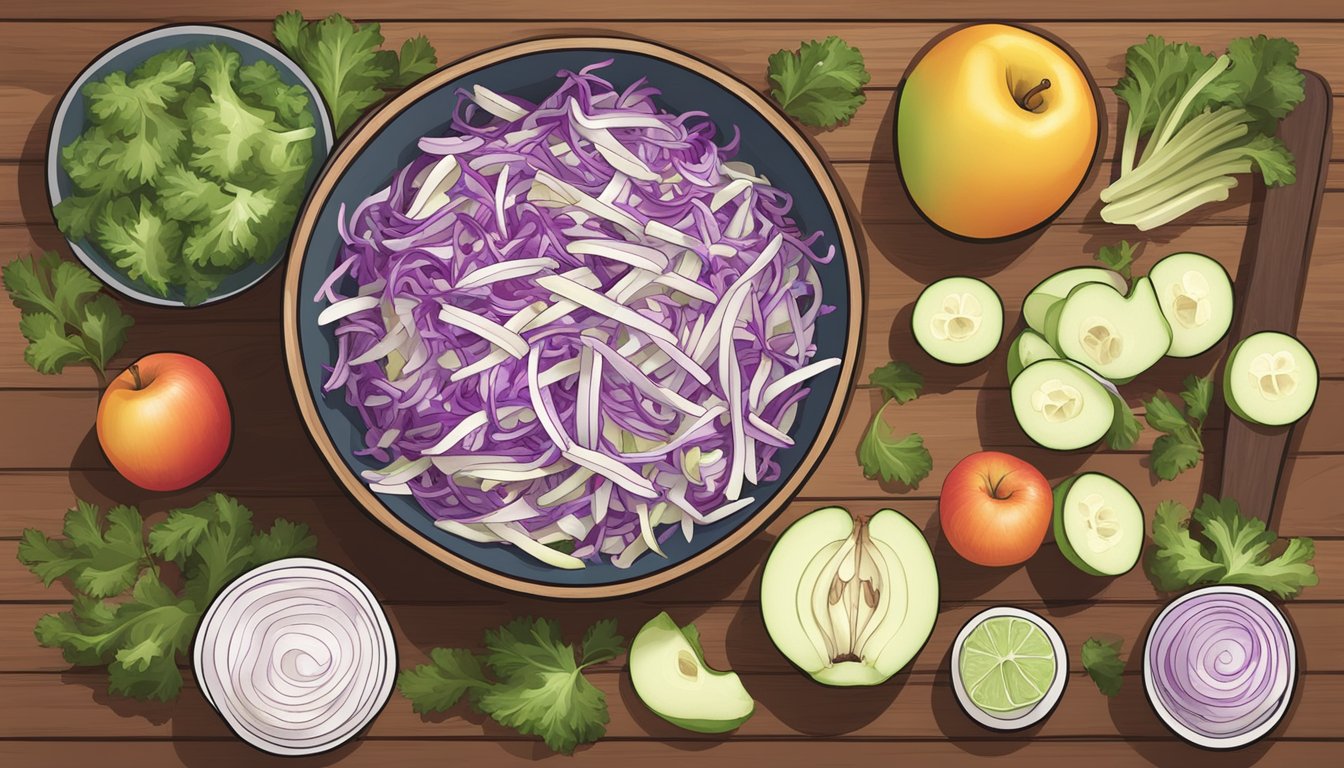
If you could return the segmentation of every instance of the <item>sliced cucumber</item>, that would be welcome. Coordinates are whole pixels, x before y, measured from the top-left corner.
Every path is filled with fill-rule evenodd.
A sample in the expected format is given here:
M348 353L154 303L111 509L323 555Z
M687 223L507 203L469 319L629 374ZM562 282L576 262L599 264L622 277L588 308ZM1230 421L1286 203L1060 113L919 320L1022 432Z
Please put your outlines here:
M1169 255L1154 265L1148 273L1161 308L1171 330L1172 340L1168 355L1174 357L1192 357L1210 349L1224 337L1232 321L1234 300L1231 280L1222 265L1205 255L1187 252Z
M1007 360L1007 371L1009 383L1015 379L1019 373L1029 365L1039 360L1046 359L1057 359L1059 355L1044 337L1032 330L1028 329L1019 334L1015 339L1009 349Z
M1127 382L1145 371L1165 355L1171 346L1171 330L1162 312L1152 285L1147 276L1137 279L1129 296L1124 296L1108 284L1088 283L1074 288L1065 300L1052 306L1047 315L1045 336L1065 357L1083 364L1103 377L1117 383Z
M1069 478L1055 488L1053 525L1055 539L1061 551L1067 559L1085 573L1100 576L1116 576L1128 572L1138 562L1144 538L1145 526L1143 512L1135 497L1119 482L1104 474L1089 472Z
M1125 293L1127 286L1124 278L1113 270L1096 267L1078 267L1064 270L1056 273L1047 278L1030 291L1023 302L1023 316L1029 328L1044 334L1046 317L1050 307L1066 298L1075 287L1087 283L1099 283L1110 286L1120 293Z
M1248 337L1237 344L1229 355L1223 379L1224 396L1229 407L1243 420L1267 426L1280 426L1296 422L1310 410L1316 398L1319 380L1317 364L1310 351L1294 337L1276 332L1261 332Z
M1013 381L1011 387L1011 400L1018 423L1031 439L1044 447L1057 450L1071 450L1086 447L1100 440L1110 428L1115 416L1115 402L1110 391L1083 367L1065 360L1045 359L1027 366Z
M912 320L912 328L916 341L930 356L944 363L959 365L977 362L990 354L998 344L1003 331L1003 306L998 294L985 282L971 277L950 277L938 281L925 288L915 303Z

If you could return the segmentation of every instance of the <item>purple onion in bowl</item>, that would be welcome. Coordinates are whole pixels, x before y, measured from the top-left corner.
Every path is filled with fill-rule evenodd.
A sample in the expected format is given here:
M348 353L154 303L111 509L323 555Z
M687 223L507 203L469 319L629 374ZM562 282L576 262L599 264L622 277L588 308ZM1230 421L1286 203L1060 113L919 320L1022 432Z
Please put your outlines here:
M1245 588L1219 585L1190 592L1167 605L1150 630L1144 654L1144 678L1149 700L1159 715L1176 734L1197 745L1217 749L1234 748L1250 744L1273 729L1289 706L1296 675L1295 643L1289 625L1277 608L1265 598Z

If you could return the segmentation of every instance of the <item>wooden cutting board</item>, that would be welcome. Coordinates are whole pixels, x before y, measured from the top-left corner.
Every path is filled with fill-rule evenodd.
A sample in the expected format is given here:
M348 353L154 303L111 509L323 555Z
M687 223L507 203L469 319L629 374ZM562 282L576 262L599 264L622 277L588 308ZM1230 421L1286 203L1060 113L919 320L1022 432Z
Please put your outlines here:
M1305 100L1281 123L1279 135L1291 151L1297 163L1297 182L1265 191L1261 218L1249 228L1238 274L1236 315L1228 344L1229 351L1239 341L1259 331L1295 332L1330 160L1330 128L1332 101L1329 84L1316 72L1304 71ZM1206 473L1205 488L1216 495L1237 500L1243 513L1272 522L1294 427L1267 427L1249 424L1226 409L1225 439L1221 475ZM1221 387L1221 371L1215 383Z

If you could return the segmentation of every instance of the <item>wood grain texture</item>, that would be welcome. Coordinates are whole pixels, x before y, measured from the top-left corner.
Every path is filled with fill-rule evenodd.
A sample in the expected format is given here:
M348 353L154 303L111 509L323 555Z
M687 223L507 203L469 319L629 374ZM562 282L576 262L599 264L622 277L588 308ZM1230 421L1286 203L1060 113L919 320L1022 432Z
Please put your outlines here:
M1321 208L1330 151L1329 136L1332 107L1329 83L1309 71L1305 80L1306 99L1282 123L1279 134L1301 170L1295 183L1267 191L1260 220L1252 227L1239 269L1236 319L1227 342L1228 350L1249 336L1266 330L1294 334ZM1225 415L1222 471L1217 496L1238 500L1247 513L1272 523L1290 438L1296 426L1267 427L1251 424L1233 415L1229 409Z
M1206 434L1212 453L1198 469L1167 483L1152 477L1143 453L1156 435L1147 429L1135 451L1060 454L1031 446L1009 413L1003 351L966 369L937 365L908 338L909 309L924 284L954 272L988 279L1003 296L1014 333L1023 296L1041 279L1057 269L1089 263L1098 246L1139 234L1102 224L1096 196L1114 177L1119 105L1108 88L1122 73L1124 48L1151 32L1213 48L1245 34L1285 35L1302 45L1301 62L1344 92L1344 7L1336 0L1079 3L1074 0L850 1L823 7L799 0L771 2L579 0L555 7L527 0L471 4L418 0L310 0L299 4L310 18L334 10L382 22L389 41L426 33L445 61L520 38L563 33L612 33L643 37L686 49L764 91L766 56L803 40L835 33L863 49L873 76L868 102L848 127L813 134L861 224L869 304L854 397L817 472L773 522L718 563L638 597L570 605L501 592L446 569L379 526L347 495L314 450L284 383L280 273L236 300L184 313L126 304L138 322L114 367L156 350L181 350L202 358L222 376L235 406L237 438L225 466L200 488L165 495L140 492L110 470L91 431L98 394L90 371L43 377L24 365L15 308L0 301L0 659L0 765L100 766L439 766L450 763L508 766L560 761L542 745L463 710L428 719L415 714L398 694L364 738L334 753L307 760L271 760L231 738L191 684L173 705L141 704L108 696L102 672L71 669L55 651L36 646L30 630L39 616L69 606L66 587L44 588L14 557L24 527L55 531L72 499L137 504L150 520L199 499L205 487L241 497L262 525L281 517L308 524L319 538L319 555L350 568L387 604L404 664L420 663L433 646L475 644L483 629L515 615L552 615L572 636L597 617L616 616L627 637L658 609L698 624L711 664L738 669L759 704L757 716L731 737L705 737L672 728L642 707L617 661L592 671L612 710L608 737L577 752L578 766L770 765L1033 765L1041 768L1209 765L1210 755L1178 741L1158 723L1142 694L1135 642L1164 603L1139 568L1111 580L1080 576L1049 538L1031 562L1015 568L983 569L961 560L941 536L936 498L944 475L963 455L985 447L1010 451L1038 465L1053 482L1083 470L1105 471L1131 487L1145 510L1170 497L1189 504L1221 475L1224 410L1216 404ZM1076 47L1103 90L1105 149L1082 191L1046 230L1012 243L974 247L932 232L909 206L893 163L891 132L897 87L914 52L951 23L981 17L1011 17L1037 24ZM760 565L783 528L812 509L837 502L863 514L897 507L925 531L934 553L943 599L934 636L905 673L877 688L839 691L816 686L790 668L764 635L759 606ZM1275 524L1282 535L1316 537L1319 584L1286 608L1301 641L1302 688L1285 722L1263 743L1216 759L1226 766L1334 764L1344 740L1338 714L1344 707L1344 507L1337 502L1344 456L1344 161L1325 168L1324 196L1301 299L1297 336L1314 350L1324 378L1317 406L1288 441ZM193 0L65 0L58 4L0 2L0 265L28 251L66 250L46 208L41 159L54 103L76 72L101 49L163 20L226 20L262 36L289 0L236 0L220 7ZM972 725L949 696L946 653L956 631L975 611L999 603L1036 609L1058 626L1069 648L1072 674L1062 705L1044 724L1020 734L995 734ZM866 375L892 358L911 361L928 380L924 398L884 413L895 429L923 433L933 453L935 472L915 489L886 487L862 477L853 450L880 402ZM1172 250L1201 250L1242 278L1274 197L1255 184L1242 184L1229 199L1145 235L1138 271ZM1081 672L1076 649L1096 632L1122 636L1128 658L1124 692L1108 701ZM1123 390L1132 406L1159 389L1173 392L1187 373L1217 374L1226 344L1189 361L1167 361ZM1335 123L1325 147L1344 160L1344 124Z

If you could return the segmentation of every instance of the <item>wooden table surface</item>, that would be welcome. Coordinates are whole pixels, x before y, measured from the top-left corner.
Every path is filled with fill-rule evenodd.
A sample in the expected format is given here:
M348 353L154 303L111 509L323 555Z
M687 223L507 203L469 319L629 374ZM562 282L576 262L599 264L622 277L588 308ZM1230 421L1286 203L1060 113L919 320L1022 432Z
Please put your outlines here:
M403 666L421 662L430 648L478 643L482 630L518 614L553 616L573 635L599 616L617 616L627 637L659 609L699 626L710 663L738 670L759 704L755 717L732 736L700 736L670 727L643 708L617 664L592 672L612 708L607 738L576 753L575 764L718 764L845 765L903 759L914 765L972 763L1063 765L1181 764L1209 758L1164 730L1144 699L1137 655L1130 657L1123 692L1113 701L1102 696L1082 671L1077 649L1093 633L1122 634L1127 653L1163 604L1139 569L1112 580L1081 577L1050 542L1023 568L981 569L958 559L941 538L934 509L942 479L959 458L983 447L1007 450L1036 464L1054 481L1085 468L1107 472L1130 486L1149 513L1161 499L1196 500L1201 471L1157 483L1145 463L1152 429L1132 451L1058 454L1033 446L1010 417L1002 349L983 364L962 368L938 365L917 349L906 327L920 286L952 272L985 276L1002 294L1013 324L1027 289L1054 270L1089 262L1096 246L1138 234L1100 223L1097 196L1114 169L1117 105L1108 88L1122 72L1125 47L1151 32L1215 48L1248 33L1286 36L1301 45L1300 66L1318 71L1344 95L1344 6L1337 1L1132 0L1104 5L1064 0L989 2L855 0L841 3L605 0L450 2L419 0L302 2L309 18L334 11L383 23L389 41L426 33L445 62L508 41L541 34L602 32L642 36L690 51L764 88L768 53L833 33L862 49L872 76L867 102L850 126L817 135L863 223L869 306L860 377L893 358L911 361L927 378L926 396L896 411L901 430L922 432L935 461L933 473L916 489L898 496L862 476L854 451L880 395L865 384L855 393L832 450L786 512L742 548L692 577L634 598L604 603L561 603L514 596L468 581L384 531L348 500L305 434L284 376L278 271L241 298L187 312L126 305L137 321L115 368L153 351L178 350L198 356L218 372L234 404L234 447L224 466L201 487L169 495L140 492L109 469L92 430L99 393L92 373L81 368L41 377L24 364L15 307L0 308L0 765L261 765L269 762L232 737L190 682L173 704L146 704L108 696L104 673L69 668L57 651L37 647L30 630L39 616L67 604L64 588L44 589L13 557L24 527L55 531L73 499L138 504L148 515L198 501L207 488L239 496L264 521L280 514L313 527L321 554L363 577L391 614ZM894 92L915 50L949 24L987 14L1037 24L1074 45L1103 89L1107 134L1103 159L1064 215L1040 234L996 245L967 245L936 234L913 213L898 182L890 139ZM863 512L894 505L926 529L939 569L944 601L932 639L904 674L875 689L829 689L808 682L775 651L762 627L758 597L760 563L780 529L810 509L837 502ZM1330 175L1297 330L1322 368L1320 395L1314 411L1297 430L1275 519L1282 534L1315 537L1320 583L1286 608L1298 632L1302 672L1293 710L1268 739L1218 760L1220 765L1326 764L1344 747L1344 513L1338 490L1344 466L1344 120L1335 120ZM269 37L269 20L293 2L177 0L10 2L0 8L0 262L43 249L70 255L46 203L43 160L54 102L85 63L112 43L162 22L212 18ZM964 621L985 606L1007 603L1042 612L1056 624L1070 649L1070 682L1061 706L1045 723L1020 734L994 734L975 725L956 707L946 671L951 640ZM421 718L397 694L362 740L331 754L286 765L502 765L551 757L543 745L467 713ZM1235 274L1263 190L1245 183L1227 201L1148 234L1141 266L1177 249L1208 253ZM1168 360L1125 390L1134 405L1159 387L1174 391L1187 373L1213 371L1225 349L1186 361ZM1218 462L1216 427L1203 468ZM1222 424L1220 404L1208 423Z

